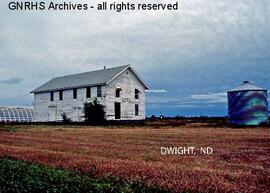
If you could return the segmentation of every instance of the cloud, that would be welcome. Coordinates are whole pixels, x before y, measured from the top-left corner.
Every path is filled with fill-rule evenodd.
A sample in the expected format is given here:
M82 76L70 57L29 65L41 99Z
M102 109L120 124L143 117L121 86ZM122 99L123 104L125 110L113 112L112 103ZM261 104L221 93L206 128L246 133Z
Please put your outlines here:
M23 80L22 78L8 78L10 79L0 80L0 83L13 85L21 83Z
M145 92L150 93L166 93L168 92L164 89L158 89L156 90L148 90Z
M222 92L220 93L214 93L200 94L196 94L190 95L191 99L193 99L203 101L210 103L226 103L227 101L227 94L226 92Z
M11 11L7 9L8 0L1 0L0 5L0 75L3 80L0 94L3 98L25 94L52 78L58 76L99 69L105 65L109 67L125 64L131 64L151 88L165 88L158 91L150 92L147 97L147 103L156 102L157 109L163 107L169 100L169 106L181 105L196 109L200 105L225 105L226 97L218 94L233 88L244 80L252 80L264 88L268 88L270 80L270 53L270 19L270 0L253 1L239 0L218 1L214 0L191 0L181 1L180 11L137 11L133 12L125 11L118 13L111 11L88 11L84 12L70 11ZM23 81L10 87L10 83L3 83L10 77L21 77ZM20 104L23 100L30 104L34 97L30 96L26 99L12 102ZM146 3L165 3L175 1L157 0L159 1L150 0ZM90 4L95 4L101 1L93 0ZM81 0L81 3L89 3L89 0ZM56 4L62 0L55 0ZM138 2L137 0L132 0L130 2ZM158 101L165 101L159 104Z
M186 97L182 98L176 97L178 98L158 98L160 99L156 98L148 100L146 104L149 109L158 108L180 108L178 109L187 108L195 108L193 109L200 108L205 108L212 107L216 104L211 101L210 103L208 100L199 100Z

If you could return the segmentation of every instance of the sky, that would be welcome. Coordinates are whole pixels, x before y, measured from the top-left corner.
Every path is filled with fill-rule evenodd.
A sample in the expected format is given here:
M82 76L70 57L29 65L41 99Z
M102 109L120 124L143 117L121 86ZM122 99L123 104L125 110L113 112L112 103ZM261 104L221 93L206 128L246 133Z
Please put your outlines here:
M100 69L104 66L109 67L131 64L150 87L147 97L146 107L147 115L186 116L227 116L227 104L226 91L236 87L244 81L249 80L256 85L270 90L270 0L183 0L179 1L180 7L179 11L124 11L120 12L91 10L85 11L12 11L7 8L8 0L0 0L0 105L7 106L32 106L33 96L29 92L54 77L59 76ZM74 0L73 3L90 3L97 4L97 0ZM171 0L148 0L147 3L154 3L176 2ZM139 2L134 0L128 2ZM57 0L53 2L62 2Z

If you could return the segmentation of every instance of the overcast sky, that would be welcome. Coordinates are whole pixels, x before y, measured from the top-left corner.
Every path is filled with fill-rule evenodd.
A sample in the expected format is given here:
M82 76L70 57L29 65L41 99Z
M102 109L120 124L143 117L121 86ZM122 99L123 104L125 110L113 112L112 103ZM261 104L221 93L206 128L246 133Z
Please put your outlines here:
M111 11L96 11L92 10L84 11L10 11L7 7L8 0L1 0L0 9L0 105L32 105L33 97L29 92L54 77L58 76L99 69L104 66L111 67L120 65L131 64L150 86L153 91L147 94L147 114L184 115L207 115L218 116L226 115L226 91L237 86L245 80L249 80L263 88L270 89L270 4L269 0L256 1L252 0L180 0L180 11L124 11L119 13ZM94 2L99 2L92 0L76 0L72 2ZM149 0L146 2L175 2L158 0ZM139 2L133 0L129 2Z

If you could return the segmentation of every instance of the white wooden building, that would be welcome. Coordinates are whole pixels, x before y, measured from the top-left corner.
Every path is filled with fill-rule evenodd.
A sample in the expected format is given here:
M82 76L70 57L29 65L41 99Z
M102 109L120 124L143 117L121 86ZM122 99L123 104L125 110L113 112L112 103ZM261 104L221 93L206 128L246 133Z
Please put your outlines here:
M43 122L62 121L62 114L64 113L74 122L80 122L84 120L83 107L85 102L90 102L97 98L100 103L104 106L106 120L145 120L145 91L149 87L130 65L116 67L111 68L71 75L54 78L31 92L34 93L34 109L33 116L35 122Z

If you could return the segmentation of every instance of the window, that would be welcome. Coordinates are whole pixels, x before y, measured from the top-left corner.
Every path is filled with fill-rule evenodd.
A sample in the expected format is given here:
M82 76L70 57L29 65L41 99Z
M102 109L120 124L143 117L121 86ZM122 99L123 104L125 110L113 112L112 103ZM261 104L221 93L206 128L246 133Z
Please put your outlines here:
M77 89L75 89L77 88L73 89L73 99L77 99Z
M86 87L86 98L91 98L91 87Z
M121 89L117 88L115 92L115 97L119 98L120 97L120 93Z
M97 97L101 97L102 95L102 91L101 86L97 86Z
M59 100L63 100L63 91L59 91Z
M54 92L52 90L50 93L50 101L54 101Z
M135 104L135 116L138 116L139 114L139 105L137 104Z
M139 90L137 89L135 89L135 99L139 99Z

